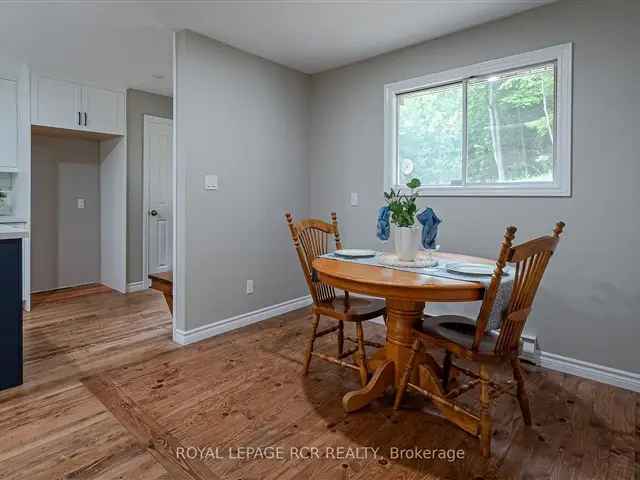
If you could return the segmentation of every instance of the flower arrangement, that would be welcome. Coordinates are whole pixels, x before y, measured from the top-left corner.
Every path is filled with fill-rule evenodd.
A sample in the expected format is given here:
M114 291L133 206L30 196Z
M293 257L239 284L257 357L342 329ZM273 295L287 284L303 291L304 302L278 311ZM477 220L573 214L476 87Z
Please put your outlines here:
M387 204L379 209L377 223L377 238L382 241L388 241L391 231L390 225L395 224L395 241L396 253L399 259L405 261L415 261L419 243L426 249L436 248L436 239L438 231L438 226L441 222L431 207L426 208L418 214L416 202L418 195L416 191L421 185L419 178L413 178L406 185L411 192L407 194L392 189L388 192L383 193ZM422 226L421 230L416 223Z
M384 197L390 212L390 222L400 227L413 227L416 221L416 215L417 209L416 202L417 196L416 189L420 187L422 182L417 178L412 178L406 185L411 191L410 195L404 194L400 191L395 191L392 187L389 192L384 192Z

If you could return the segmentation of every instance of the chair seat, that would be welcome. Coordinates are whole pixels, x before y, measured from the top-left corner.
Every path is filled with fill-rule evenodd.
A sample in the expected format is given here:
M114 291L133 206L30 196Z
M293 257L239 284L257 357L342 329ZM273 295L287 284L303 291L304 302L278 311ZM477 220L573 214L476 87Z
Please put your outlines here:
M338 296L331 302L323 302L313 306L315 312L340 320L347 321L362 321L372 319L384 315L385 311L385 301L381 299L368 298L349 295L347 304L344 296Z
M476 329L476 325L474 321L463 316L453 315L445 315L441 316L425 316L422 325L421 337L427 337L434 340L446 348L446 343L458 346L465 350L471 350L474 340ZM495 346L498 339L498 335L495 331L490 331L485 333L480 343L477 353L483 355L493 355Z

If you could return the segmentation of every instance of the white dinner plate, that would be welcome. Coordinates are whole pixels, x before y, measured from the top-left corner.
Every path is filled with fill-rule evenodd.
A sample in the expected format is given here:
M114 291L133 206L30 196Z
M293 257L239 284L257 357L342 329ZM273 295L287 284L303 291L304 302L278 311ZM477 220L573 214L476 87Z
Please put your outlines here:
M336 256L348 258L368 258L376 256L377 252L373 250L363 249L344 249L340 250L336 250L334 253Z
M495 265L482 264L468 263L452 263L447 265L447 271L454 273L469 275L486 276L491 276L495 269Z

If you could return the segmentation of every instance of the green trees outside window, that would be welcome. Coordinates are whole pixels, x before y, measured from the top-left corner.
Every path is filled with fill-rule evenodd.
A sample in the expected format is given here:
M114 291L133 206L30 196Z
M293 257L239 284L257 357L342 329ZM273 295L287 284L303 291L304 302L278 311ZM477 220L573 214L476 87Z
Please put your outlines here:
M416 176L424 186L498 184L520 182L553 182L554 164L555 108L555 62L544 65L510 71L398 95L397 116L398 180L401 185Z

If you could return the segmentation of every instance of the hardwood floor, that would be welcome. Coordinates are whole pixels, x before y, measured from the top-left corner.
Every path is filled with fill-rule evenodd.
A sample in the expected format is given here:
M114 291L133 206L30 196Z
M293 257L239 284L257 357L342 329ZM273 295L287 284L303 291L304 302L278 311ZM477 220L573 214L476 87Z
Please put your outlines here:
M146 291L135 294L124 295L100 285L91 285L84 287L59 290L49 293L34 295L31 312L24 315L24 351L25 385L11 392L16 394L30 387L67 379L78 379L102 370L153 357L159 354L179 347L171 342L171 318L162 295L154 291ZM1 400L6 393L0 392Z
M162 294L151 290L125 296L103 286L93 285L32 296L32 312L25 314L24 324L25 364L25 385L0 392L0 479L60 479L64 478L93 479L119 478L128 479L169 479L167 472L91 392L80 380L85 377L114 367L142 361L177 348L171 341L171 320Z
M31 298L31 302L33 307L48 303L53 303L74 298L85 297L96 294L107 293L111 293L114 291L107 286L96 283L75 287L63 288L42 292L32 293Z
M90 286L84 292L76 290L40 299L25 319L25 386L0 393L0 479L245 479L432 479L513 478L640 479L640 395L561 373L526 366L534 420L533 429L524 428L515 399L503 396L494 408L495 426L492 460L486 461L480 456L478 442L430 411L429 403L412 396L398 415L393 415L391 395L358 413L344 414L341 404L341 394L360 385L356 373L313 359L309 377L301 377L303 351L310 324L309 310L297 311L180 349L170 341L170 315L161 293L151 290L125 295ZM392 448L415 448L464 450L464 459L457 461L392 458ZM243 459L239 447L281 447L283 459ZM358 456L364 457L363 446L378 450L378 456L365 458L327 458L327 453L338 447L359 447ZM322 458L296 458L294 449L305 446L317 448ZM329 336L318 339L318 351L335 351L334 339ZM378 339L385 332L379 325L365 325L365 334ZM202 456L184 454L188 447L204 448Z

